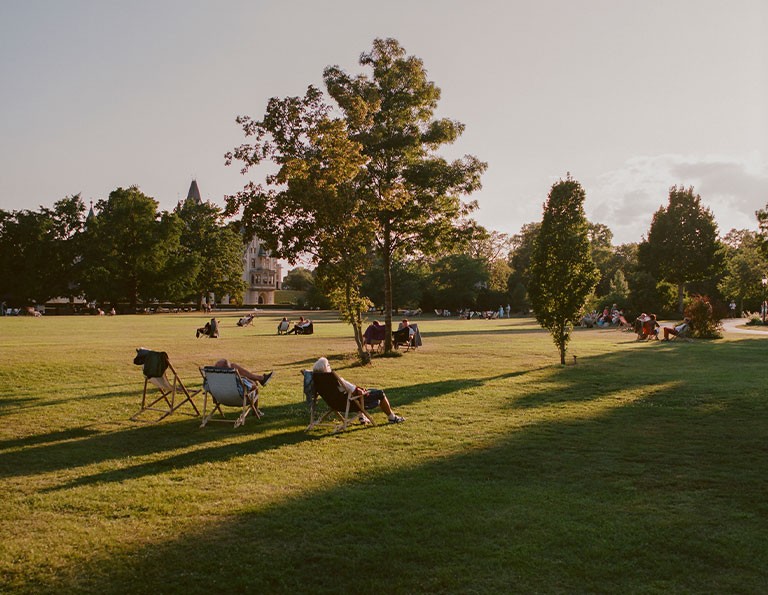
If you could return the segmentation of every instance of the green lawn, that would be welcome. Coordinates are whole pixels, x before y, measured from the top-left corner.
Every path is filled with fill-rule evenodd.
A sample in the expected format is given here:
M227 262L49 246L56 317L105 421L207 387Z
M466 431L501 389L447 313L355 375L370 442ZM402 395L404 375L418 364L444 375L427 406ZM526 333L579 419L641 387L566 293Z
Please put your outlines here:
M375 359L371 367L354 366L349 328L330 314L313 313L315 336L276 336L279 313L261 312L253 327L236 328L237 313L221 314L221 339L195 339L194 329L207 319L201 314L95 317L0 318L0 573L1 593L332 593L577 593L765 593L768 583L768 409L765 388L768 337L732 334L719 341L636 343L633 335L613 330L577 331L570 347L578 362L561 368L552 340L529 319L476 321L418 318L425 346L401 357ZM136 346L166 351L185 382L199 389L198 367L224 356L257 370L276 369L275 379L261 392L264 417L237 429L222 423L199 429L199 418L176 414L157 424L130 422L144 386L140 367L131 364ZM384 414L374 414L378 425L337 434L324 430L307 433L300 371L325 354L345 377L364 386L382 387L407 423L387 426Z

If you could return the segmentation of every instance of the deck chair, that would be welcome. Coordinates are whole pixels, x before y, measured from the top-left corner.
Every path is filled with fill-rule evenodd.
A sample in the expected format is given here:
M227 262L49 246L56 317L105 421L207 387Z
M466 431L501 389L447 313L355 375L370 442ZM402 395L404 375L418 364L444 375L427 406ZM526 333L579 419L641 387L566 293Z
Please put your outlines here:
M299 335L312 335L314 332L314 326L313 322L309 322L309 324L303 327L297 327L297 331L296 334Z
M385 338L386 328L384 325L376 325L372 324L368 326L363 335L363 344L365 349L370 353L377 352L381 352L383 348L383 343Z
M200 416L200 412L193 400L194 396L201 392L201 390L189 391L170 362L166 352L153 351L145 348L139 348L133 364L142 365L145 380L140 410L129 418L134 421L146 421L156 423L173 413L186 403L190 404L194 410L194 415ZM153 414L153 419L144 419L146 412L160 413L159 417ZM151 391L150 385L154 386L159 392L159 396ZM172 376L172 382L168 377Z
M405 346L407 351L409 351L413 344L411 333L409 328L405 327L403 328L392 332L392 336L393 346L397 349L401 346Z
M215 421L233 423L235 428L244 425L246 417L252 412L257 419L263 415L258 408L258 387L249 380L242 378L235 369L206 366L199 369L203 379L204 401L203 418L200 428L205 427L209 421ZM240 415L235 419L227 419L221 409L221 405L231 407L240 407ZM212 419L217 412L221 415L221 419ZM212 406L208 414L209 403L209 396Z
M282 320L278 325L277 330L277 334L280 335L287 333L289 329L290 323L286 320Z
M307 431L316 427L330 418L338 419L341 423L336 426L335 431L343 431L352 423L362 416L365 425L375 425L374 421L365 408L363 395L354 396L346 391L339 378L335 372L312 372L304 369L304 392L310 407L310 422ZM327 406L327 410L323 411L317 406L320 398Z
M672 341L692 342L693 340L691 336L691 324L685 324L684 328L680 331L679 331L677 335L671 334L669 338L671 342Z

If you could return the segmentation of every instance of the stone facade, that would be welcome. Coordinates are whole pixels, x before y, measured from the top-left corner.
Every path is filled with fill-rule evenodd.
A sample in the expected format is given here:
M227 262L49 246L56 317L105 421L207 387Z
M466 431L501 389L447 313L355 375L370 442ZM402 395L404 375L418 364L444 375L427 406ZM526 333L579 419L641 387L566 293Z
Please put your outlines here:
M275 304L275 290L280 289L282 277L282 266L264 247L259 239L254 237L246 247L243 258L243 278L246 284L246 290L244 296L244 305Z

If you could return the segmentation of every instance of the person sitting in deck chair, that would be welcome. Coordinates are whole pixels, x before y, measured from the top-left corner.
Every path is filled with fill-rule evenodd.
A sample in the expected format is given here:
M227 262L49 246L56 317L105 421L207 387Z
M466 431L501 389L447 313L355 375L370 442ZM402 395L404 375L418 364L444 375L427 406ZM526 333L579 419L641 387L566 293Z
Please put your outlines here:
M253 372L238 364L225 359L220 359L212 366L219 368L227 368L236 370L240 376L245 381L250 381L258 384L264 386L269 382L275 371L269 371L263 374L258 374Z
M206 336L210 338L218 338L219 336L218 321L213 317L210 322L208 322L202 327L197 329L196 334L197 339L201 336Z
M311 334L307 331L312 327L312 321L301 316L300 316L299 320L290 331L285 334Z
M237 323L237 326L242 327L244 327L252 324L253 320L255 316L252 312L240 318Z
M645 340L649 338L658 339L659 325L655 314L646 315L644 312L636 321L636 331L638 340Z
M363 335L363 343L367 348L372 349L380 347L385 338L386 331L386 327L382 325L375 319L366 329Z
M355 395L363 395L365 407L366 411L374 408L378 406L387 415L389 423L400 423L405 421L405 418L396 414L392 409L391 405L384 391L380 389L366 389L353 384L339 376L339 380L348 393ZM332 371L329 361L324 357L320 357L313 366L312 371L320 373L331 373ZM343 389L339 386L339 393Z
M662 340L666 341L670 341L670 335L676 336L683 335L687 333L690 327L690 318L686 317L681 324L671 327L663 327L663 332L664 336Z

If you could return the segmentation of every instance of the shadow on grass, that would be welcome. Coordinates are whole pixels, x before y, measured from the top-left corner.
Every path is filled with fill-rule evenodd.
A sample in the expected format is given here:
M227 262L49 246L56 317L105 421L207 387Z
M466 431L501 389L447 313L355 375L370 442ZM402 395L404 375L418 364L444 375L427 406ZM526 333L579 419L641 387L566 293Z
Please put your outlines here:
M109 460L144 456L221 440L220 429L234 430L229 424L212 423L204 429L197 428L201 419L196 417L189 421L165 420L157 424L145 425L139 422L124 430L105 433L84 427L8 441L0 443L0 449L27 447L19 451L0 454L0 477L26 476L99 463ZM488 382L529 374L529 370L507 373L480 379L458 379L412 385L389 390L392 399L399 407L481 386ZM308 412L305 402L265 407L266 416L260 420L249 419L246 425L234 431L241 434L272 432L281 428L296 428L297 418L308 424ZM216 461L227 460L241 455L239 447L231 448L224 446L172 457L156 463L141 464L136 467L146 470L136 472L135 476L145 475L160 469L177 468L209 461L209 455ZM251 453L274 448L271 441L276 440L282 446L284 438L279 435L244 443ZM115 474L97 474L93 480L78 480L77 485L94 481L108 481L107 477L115 477L121 480L131 477L132 467ZM297 434L297 440L312 438L302 431ZM226 413L231 420L234 414L230 408Z
M231 424L210 423L206 428L200 428L201 417L183 416L187 419L164 420L156 424L146 425L140 422L134 422L126 429L109 432L93 432L86 427L48 434L30 437L17 444L4 443L5 448L16 446L30 446L22 450L0 454L0 477L27 476L100 463L109 460L150 455L222 440L222 431L228 431L232 438L241 439L243 435L255 434L288 426L295 427L297 412L305 408L290 404L268 408L266 417L258 421L250 418L245 425L235 430ZM233 418L232 410L227 410L227 418ZM52 439L58 435L58 442Z
M693 360L701 367L722 365L723 349L689 349L657 376L675 384L675 389L663 389L630 404L612 403L585 420L541 420L518 429L481 448L405 468L386 469L266 507L243 505L242 509L157 544L97 552L37 586L44 591L120 593L133 586L143 592L205 593L214 592L331 593L688 592L761 592L768 579L764 541L768 517L765 443L768 439L762 400L732 394L716 416L709 409L686 407ZM632 372L649 355L638 350L585 359L589 364L553 370L553 385L535 396L543 404L560 398L560 385L580 386L588 394L610 366L623 366L602 392L644 388L649 378ZM747 373L759 373L767 350L743 346ZM307 437L292 432L267 439L260 449L288 446ZM200 462L228 457L226 445L194 454ZM258 439L234 446L242 454L251 452ZM138 476L167 470L160 464L138 470ZM233 561L232 552L248 552L242 564ZM386 456L386 444L367 454ZM720 393L709 398L714 406L724 399ZM431 382L421 388L438 392ZM470 385L455 382L454 391Z

